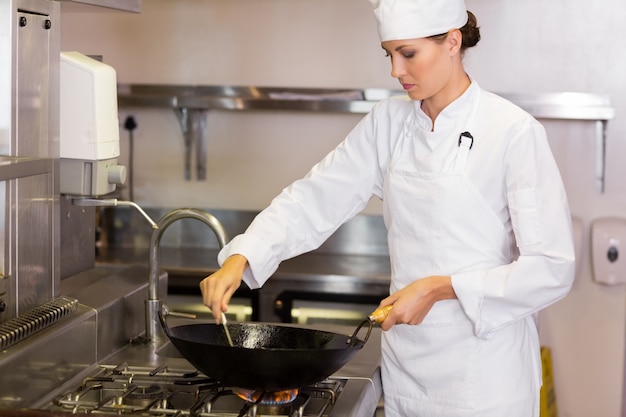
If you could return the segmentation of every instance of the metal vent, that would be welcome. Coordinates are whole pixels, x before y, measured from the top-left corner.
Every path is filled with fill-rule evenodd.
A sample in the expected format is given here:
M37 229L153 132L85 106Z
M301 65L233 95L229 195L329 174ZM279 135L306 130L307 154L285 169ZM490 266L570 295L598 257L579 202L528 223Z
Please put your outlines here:
M65 316L74 311L78 305L78 300L67 297L59 297L31 310L0 325L0 350L3 350L46 328Z

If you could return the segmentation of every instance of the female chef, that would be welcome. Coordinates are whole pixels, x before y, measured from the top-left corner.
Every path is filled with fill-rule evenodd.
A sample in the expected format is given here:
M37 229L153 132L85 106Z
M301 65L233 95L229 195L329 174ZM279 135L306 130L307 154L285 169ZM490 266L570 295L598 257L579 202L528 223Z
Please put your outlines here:
M568 294L574 276L574 253L570 214L565 191L542 126L528 114L505 99L483 90L465 71L461 60L465 49L476 44L480 37L475 17L467 11L463 0L373 0L382 46L391 60L392 77L397 78L409 97L389 98L377 104L349 134L342 143L305 176L288 187L258 215L243 235L236 236L219 254L221 269L201 282L204 303L212 309L217 321L243 279L252 289L262 286L282 261L318 247L342 224L360 212L374 195L382 199L392 268L390 294L380 305L394 305L383 325L382 374L386 417L432 416L531 417L539 415L539 392L542 381L539 340L534 314Z

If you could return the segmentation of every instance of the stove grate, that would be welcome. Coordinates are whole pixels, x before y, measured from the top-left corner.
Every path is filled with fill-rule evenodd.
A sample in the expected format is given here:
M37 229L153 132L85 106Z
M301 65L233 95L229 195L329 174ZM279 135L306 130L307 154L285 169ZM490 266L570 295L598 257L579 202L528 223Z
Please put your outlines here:
M286 404L257 404L245 401L235 394L235 388L222 386L219 382L198 372L191 373L162 366L158 368L130 367L125 364L114 366L101 366L101 371L94 376L84 379L80 386L56 398L50 411L61 411L85 414L141 415L151 417L252 417L273 416L296 417L323 417L328 415L345 384L345 380L331 378L301 389L293 401Z

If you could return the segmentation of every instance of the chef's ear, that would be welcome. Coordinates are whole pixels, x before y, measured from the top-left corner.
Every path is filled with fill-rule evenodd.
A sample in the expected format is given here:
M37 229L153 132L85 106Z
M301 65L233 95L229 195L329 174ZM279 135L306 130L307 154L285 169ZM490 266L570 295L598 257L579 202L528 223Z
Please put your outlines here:
M461 49L462 45L462 32L458 29L453 29L448 32L446 39L446 45L447 45L451 55L459 53Z

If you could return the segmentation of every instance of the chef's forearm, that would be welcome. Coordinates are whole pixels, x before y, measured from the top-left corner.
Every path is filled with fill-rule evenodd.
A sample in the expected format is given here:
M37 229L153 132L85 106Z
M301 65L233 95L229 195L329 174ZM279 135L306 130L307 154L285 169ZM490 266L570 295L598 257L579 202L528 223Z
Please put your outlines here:
M433 282L433 296L435 299L437 301L449 299L456 299L457 297L456 293L452 284L452 280L450 276L432 276L430 277Z
M223 264L222 267L230 270L234 273L241 275L243 275L244 271L248 266L248 261L246 257L240 254L233 254L226 259Z

